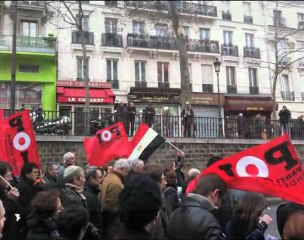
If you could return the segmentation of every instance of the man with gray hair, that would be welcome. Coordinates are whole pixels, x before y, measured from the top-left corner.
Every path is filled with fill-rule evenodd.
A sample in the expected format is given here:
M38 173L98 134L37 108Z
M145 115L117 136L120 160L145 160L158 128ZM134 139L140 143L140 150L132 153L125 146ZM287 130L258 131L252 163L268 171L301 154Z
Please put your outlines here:
M125 178L130 170L129 160L125 159L118 159L114 164L113 170L107 174L102 185L102 189L101 191L103 211L103 217L105 236L106 239L110 239L114 237L119 231L122 225L119 219L119 195L121 191L122 191L124 187L123 183Z
M57 177L57 183L61 189L64 185L65 184L63 178L64 173L65 169L69 166L76 165L76 159L75 154L71 152L68 152L63 155L63 163L60 163L59 170Z
M137 159L133 159L135 160L131 160L130 163L130 169L131 167L129 174L130 175L132 175L138 173L142 173L144 170L144 161Z

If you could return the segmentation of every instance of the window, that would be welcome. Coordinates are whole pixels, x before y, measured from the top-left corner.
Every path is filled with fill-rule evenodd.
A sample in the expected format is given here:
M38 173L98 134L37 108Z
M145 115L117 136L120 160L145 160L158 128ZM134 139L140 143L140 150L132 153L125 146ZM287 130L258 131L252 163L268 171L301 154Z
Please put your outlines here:
M210 29L208 29L200 28L199 30L200 36L200 40L209 40L210 38Z
M30 65L23 64L19 65L19 72L30 73L38 73L39 71L39 65Z
M251 16L251 3L247 2L244 2L243 4L244 12L244 16Z
M83 61L83 57L77 57L77 79L81 80L86 79L90 78L89 77L89 60L88 58Z
M117 72L118 73L117 69L118 61L116 60L108 59L107 61L106 59L107 67L107 80L109 81L113 81L118 80L118 76Z
M116 19L106 18L105 21L105 29L106 33L117 33L117 26L118 20Z
M213 69L212 65L201 65L202 84L202 89L204 93L213 93Z
M145 32L145 23L140 21L133 21L133 33L138 34L144 34Z
M282 40L280 41L279 41L277 46L278 60L280 63L285 62L287 62L287 59L286 55L287 55L289 51L288 50L287 40Z
M165 62L158 62L158 80L159 84L161 82L169 82L169 63Z
M105 6L110 6L117 7L117 1L112 1L108 0L106 1L105 2Z
M232 45L233 39L233 32L229 31L224 31L224 43L228 45Z
M22 19L21 24L22 24L21 27L21 32L22 36L33 37L37 37L38 33L37 35L37 22L31 21L23 21Z
M281 77L281 91L286 92L290 92L290 89L289 78L287 74L282 74Z
M246 47L254 47L254 36L255 35L251 34L246 33L245 35L245 39L246 43L245 41Z
M304 13L298 13L298 22L304 22Z
M89 31L89 16L83 16L82 21L82 27L84 31ZM79 15L76 15L77 23L79 22Z
M183 35L184 37L189 38L189 34L190 30L189 26L183 26Z
M227 66L226 69L226 73L227 85L235 86L236 85L235 72L235 67L233 67Z
M249 75L249 83L250 87L258 87L257 74L257 69L255 68L250 68L248 69Z
M146 81L145 74L145 62L143 61L135 61L135 81L139 81L144 82Z
M156 36L168 36L168 25L166 24L156 24L155 27Z
M282 12L278 10L273 10L273 14L274 18L273 17L274 23L275 26L280 26L284 25L282 16Z

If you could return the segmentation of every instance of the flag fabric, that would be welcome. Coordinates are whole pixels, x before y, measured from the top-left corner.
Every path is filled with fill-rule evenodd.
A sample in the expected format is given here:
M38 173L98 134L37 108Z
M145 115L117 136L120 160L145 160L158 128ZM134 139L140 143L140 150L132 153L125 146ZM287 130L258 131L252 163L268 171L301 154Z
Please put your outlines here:
M122 122L112 125L97 132L94 137L86 138L84 140L84 146L87 158L90 165L95 166L104 166L109 162L121 158L128 158L130 151L130 144Z
M3 120L4 120L4 110L0 108L0 121Z
M131 147L131 153L128 159L130 160L139 159L145 161L149 158L158 147L163 144L166 140L155 131L146 124L142 123L141 123L132 140L130 143Z
M40 169L40 163L35 136L33 131L32 124L28 110L25 110L14 114L10 116L1 122L1 140L4 152L3 155L4 159L3 160L8 162L12 169L12 173L16 176L20 176L21 170L25 162L35 163Z
M2 131L0 128L0 160L4 161L5 157L4 149L4 145L3 145L4 143L3 138ZM0 126L4 125L3 124L2 121L4 118L4 113L3 109L0 108Z
M217 162L204 170L197 178L190 182L187 188L187 193L191 192L195 189L197 182L201 176L212 173L217 175L222 178L229 188L251 191L281 198L282 199L300 204L304 204L304 174L302 165L298 158L287 134L286 134L264 144L250 148L231 156Z

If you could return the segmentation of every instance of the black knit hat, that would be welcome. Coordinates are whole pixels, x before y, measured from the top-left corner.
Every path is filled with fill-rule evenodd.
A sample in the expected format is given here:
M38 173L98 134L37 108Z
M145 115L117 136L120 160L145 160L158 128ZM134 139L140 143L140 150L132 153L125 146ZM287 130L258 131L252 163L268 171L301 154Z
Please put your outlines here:
M286 223L289 217L294 213L299 212L303 212L304 210L304 206L294 203L284 203L277 208L277 227L281 237L283 238L283 230Z

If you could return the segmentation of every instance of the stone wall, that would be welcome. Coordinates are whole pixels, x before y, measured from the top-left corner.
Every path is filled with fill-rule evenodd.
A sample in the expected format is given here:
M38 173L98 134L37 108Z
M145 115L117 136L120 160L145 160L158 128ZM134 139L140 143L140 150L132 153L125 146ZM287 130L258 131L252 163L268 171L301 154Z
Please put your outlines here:
M185 168L195 167L202 168L205 166L210 154L221 154L225 156L228 156L258 144L264 143L263 140L230 139L188 139L182 138L178 139L166 139L186 153L185 158ZM83 166L86 164L86 159L83 144L83 137L69 136L37 136L38 147L41 161L43 165L47 162L53 161L56 162L62 162L62 157L65 152L71 151L75 151L78 163L78 165ZM164 163L172 161L176 158L176 150L166 142L160 148L156 150L154 154L150 157L149 161L153 162ZM304 158L304 141L293 141L293 144L301 160Z

